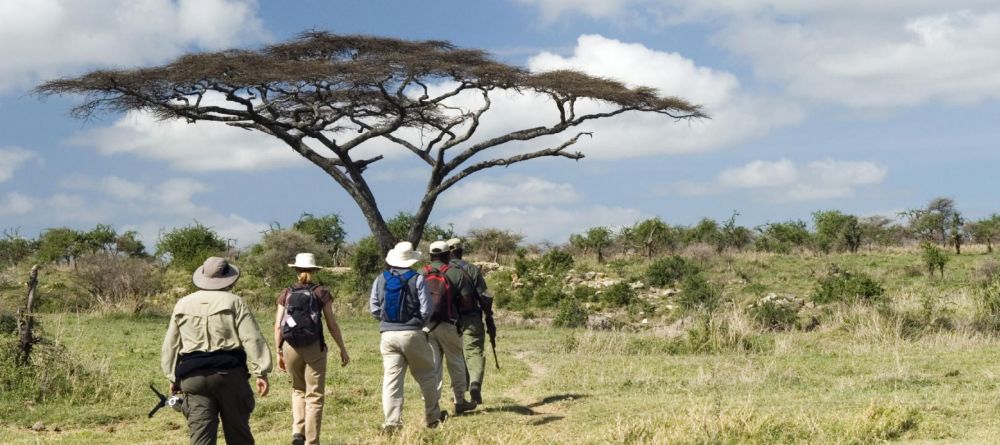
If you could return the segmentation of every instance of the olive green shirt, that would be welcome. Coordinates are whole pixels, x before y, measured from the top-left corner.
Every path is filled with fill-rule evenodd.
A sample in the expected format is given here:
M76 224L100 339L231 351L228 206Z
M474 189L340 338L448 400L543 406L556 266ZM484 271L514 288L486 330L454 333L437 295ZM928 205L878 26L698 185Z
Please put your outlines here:
M247 368L254 377L266 376L272 369L271 351L251 311L239 296L225 291L212 291L200 290L179 300L176 304L170 319L161 354L161 367L168 380L175 382L174 372L179 355L195 352L211 352L222 350L243 349L247 356Z

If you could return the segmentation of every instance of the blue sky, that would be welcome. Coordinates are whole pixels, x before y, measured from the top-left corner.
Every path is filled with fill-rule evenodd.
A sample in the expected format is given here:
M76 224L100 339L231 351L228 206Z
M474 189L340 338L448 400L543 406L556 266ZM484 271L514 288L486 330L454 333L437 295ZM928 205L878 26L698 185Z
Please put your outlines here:
M630 114L593 125L594 138L579 144L585 160L545 159L473 175L443 197L431 219L457 228L500 227L522 232L529 240L563 242L568 234L595 225L624 225L655 214L675 224L690 224L704 216L725 220L735 209L742 225L807 218L816 209L839 209L861 215L887 214L920 206L935 196L950 196L971 219L1000 211L992 189L1000 136L1000 46L1000 7L991 1L733 0L698 2L690 0L577 0L298 2L235 0L0 0L0 129L0 228L31 236L48 227L89 228L100 222L138 231L152 245L160 230L199 221L246 246L273 222L287 227L303 212L341 214L353 240L368 230L353 201L318 169L266 137L204 124L158 123L143 115L107 116L84 122L67 115L77 97L40 99L28 93L40 81L102 67L132 67L164 63L185 52L256 46L287 39L306 29L452 41L459 46L484 48L501 60L535 70L572 68L655 88L702 103L713 119L686 124ZM384 214L414 209L423 187L421 165L403 156L389 156L368 171ZM484 119L497 129L545 118L533 97L502 97Z

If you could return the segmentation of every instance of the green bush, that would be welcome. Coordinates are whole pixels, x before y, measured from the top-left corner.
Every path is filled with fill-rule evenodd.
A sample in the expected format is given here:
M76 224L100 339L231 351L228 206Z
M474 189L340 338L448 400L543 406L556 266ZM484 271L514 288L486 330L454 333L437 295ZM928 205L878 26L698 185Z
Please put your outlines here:
M988 332L1000 332L1000 275L984 285L973 294L976 303L974 324L978 329Z
M598 302L598 297L597 290L589 286L581 285L574 288L572 294L573 298L579 301Z
M560 303L558 311L552 323L556 326L571 328L585 326L588 319L588 312L576 299L567 298Z
M886 300L884 289L875 280L863 273L854 273L840 270L835 267L830 274L818 280L811 297L816 304L823 304L841 302L853 302L857 301L869 303L882 303Z
M637 296L635 290L630 287L629 284L622 282L610 286L603 291L600 296L601 301L608 305L616 307L622 307L629 306L637 300Z
M85 405L108 399L113 393L112 379L107 370L94 367L91 363L74 356L63 346L44 341L36 342L32 351L30 363L26 366L18 364L19 341L16 336L0 335L0 397L8 400L46 402L64 401L73 404Z
M538 263L543 271L553 274L563 274L572 268L574 264L574 259L570 254L558 249L553 249L542 255Z
M156 257L170 257L170 267L188 271L193 271L202 264L207 257L222 255L227 249L227 243L214 230L198 223L187 227L177 228L162 234L156 246Z
M699 274L685 276L681 285L681 290L677 299L677 303L684 312L699 310L713 311L718 305L721 298L721 292Z
M130 257L116 254L102 253L94 253L79 258L76 275L91 297L90 304L103 311L139 313L146 307L148 301L163 290L164 286L162 269L150 259Z
M649 265L646 272L646 281L652 286L664 287L673 285L688 275L697 274L699 270L698 266L677 255L658 259Z
M928 242L921 243L922 253L922 258L930 276L933 277L935 269L939 271L941 277L943 278L944 274L944 267L950 259L941 249Z
M753 301L747 307L747 312L754 321L766 329L773 330L787 330L795 326L797 320L800 307L797 301L787 296L781 296L771 293L759 299Z
M277 288L290 285L296 278L295 270L287 265L294 262L296 254L305 252L315 254L317 264L321 266L332 266L333 262L329 246L315 240L311 235L293 229L277 230L266 233L261 242L252 248L245 259L246 271L250 274L260 277L268 288Z
M374 237L368 236L358 241L354 246L350 261L354 274L354 278L356 285L356 289L363 291L371 288L373 282L377 274L385 268L384 258L377 241Z

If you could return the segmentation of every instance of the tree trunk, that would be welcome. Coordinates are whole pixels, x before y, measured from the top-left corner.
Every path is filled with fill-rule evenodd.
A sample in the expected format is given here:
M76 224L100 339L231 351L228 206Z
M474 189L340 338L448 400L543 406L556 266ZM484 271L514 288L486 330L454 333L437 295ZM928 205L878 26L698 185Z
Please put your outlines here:
M33 303L35 292L37 286L38 266L34 265L31 270L28 283L28 292L27 303L24 315L24 321L20 325L20 347L17 361L22 366L26 366L30 364L30 357L35 339L33 335Z

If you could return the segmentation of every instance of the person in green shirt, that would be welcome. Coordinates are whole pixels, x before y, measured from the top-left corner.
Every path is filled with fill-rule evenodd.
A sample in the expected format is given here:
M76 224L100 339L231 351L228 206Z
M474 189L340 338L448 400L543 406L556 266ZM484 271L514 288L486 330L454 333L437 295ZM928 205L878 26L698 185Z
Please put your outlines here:
M271 351L251 311L240 297L227 291L238 281L241 272L224 258L210 257L193 274L193 282L200 290L182 298L177 302L169 321L161 352L161 368L170 383L170 393L184 392L183 412L187 419L191 445L211 445L216 443L220 417L226 444L255 444L249 425L249 418L255 406L254 395L247 378L253 375L259 395L266 396L269 390L268 374L272 368Z
M485 361L484 351L486 334L495 339L496 333L496 327L492 311L493 299L487 292L487 286L480 270L476 265L463 260L463 248L461 239L453 238L446 241L450 248L450 263L453 268L461 270L466 273L468 280L473 284L474 294L468 299L463 298L459 302L460 322L464 346L464 353L470 382L469 390L472 401L478 404L482 403L481 389L484 377Z
M441 307L435 299L433 313L428 323L430 345L434 354L439 392L443 384L443 371L446 362L454 398L456 416L476 408L477 403L465 400L465 394L468 389L468 375L463 350L461 332L458 323L458 311L457 300L464 298L471 298L475 291L465 273L461 269L449 267L449 249L446 241L434 241L429 247L431 262L423 268L425 283L432 283L431 274L442 274L447 282L453 299L451 308Z

